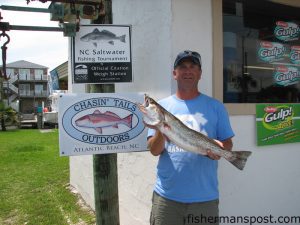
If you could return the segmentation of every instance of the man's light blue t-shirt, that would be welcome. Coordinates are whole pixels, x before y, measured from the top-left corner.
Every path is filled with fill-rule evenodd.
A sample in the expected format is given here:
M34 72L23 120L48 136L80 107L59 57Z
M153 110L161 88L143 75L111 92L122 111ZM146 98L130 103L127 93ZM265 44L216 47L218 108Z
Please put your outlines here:
M157 168L157 179L154 191L165 198L185 203L200 202L214 200L219 198L217 173L218 162L207 157L186 151L169 142L166 142L164 151L159 157ZM165 108L165 109L174 115L189 127L204 134L213 139L216 139L221 141L230 138L234 136L229 120L228 114L223 104L215 99L201 93L199 96L191 100L182 100L173 95L158 102ZM154 135L155 131L149 128L148 137Z

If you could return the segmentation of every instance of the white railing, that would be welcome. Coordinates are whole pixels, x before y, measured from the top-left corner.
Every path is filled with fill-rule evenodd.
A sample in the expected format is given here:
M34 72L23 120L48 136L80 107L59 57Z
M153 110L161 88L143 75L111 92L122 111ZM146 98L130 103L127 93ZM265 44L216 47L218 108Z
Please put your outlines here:
M23 97L33 97L34 95L34 91L28 90L20 90L19 95Z
M46 75L38 75L38 76L31 74L30 75L26 74L20 74L19 76L19 80L24 81L24 80L31 81L46 81L48 80L48 76Z
M30 77L30 75L24 74L20 74L19 76L19 80L31 80Z
M4 81L3 84L3 88L6 88L11 90L15 93L18 93L18 88L12 84L10 80L8 81Z
M9 96L9 102L13 102L18 96L17 94L12 94L14 95Z
M9 86L9 90L10 89L15 93L17 94L18 92L18 88L12 84Z
M12 75L9 80L9 82L13 83L18 80L18 75Z
M47 91L38 91L40 92L29 90L31 91L23 91L25 90L19 92L19 93L21 97L48 97Z
M36 97L47 97L47 91L35 91L35 93L34 93Z
M41 91L25 90L20 90L19 95L22 97L48 97L48 92L45 90Z
M7 81L3 81L3 88L8 88L9 86L9 82Z

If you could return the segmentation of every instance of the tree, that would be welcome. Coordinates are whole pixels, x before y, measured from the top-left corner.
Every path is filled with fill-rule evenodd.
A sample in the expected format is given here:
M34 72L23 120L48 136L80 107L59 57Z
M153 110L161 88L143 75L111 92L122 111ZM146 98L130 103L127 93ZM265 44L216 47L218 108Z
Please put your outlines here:
M11 107L7 107L3 101L1 99L0 104L0 119L1 123L2 131L6 131L6 124L9 124L7 123L14 125L18 124L18 116L16 111Z

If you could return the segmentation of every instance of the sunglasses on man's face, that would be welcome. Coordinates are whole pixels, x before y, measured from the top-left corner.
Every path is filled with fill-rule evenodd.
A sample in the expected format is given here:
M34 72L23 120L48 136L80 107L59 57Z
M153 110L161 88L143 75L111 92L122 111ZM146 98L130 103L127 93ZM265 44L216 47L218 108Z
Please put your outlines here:
M185 54L196 57L197 58L200 60L201 60L201 57L199 53L198 52L190 51L184 51Z

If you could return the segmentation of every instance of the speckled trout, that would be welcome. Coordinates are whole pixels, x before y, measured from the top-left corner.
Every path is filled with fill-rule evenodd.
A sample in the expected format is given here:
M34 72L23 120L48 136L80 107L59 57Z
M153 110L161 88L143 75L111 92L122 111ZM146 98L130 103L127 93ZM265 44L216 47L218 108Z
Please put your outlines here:
M219 156L224 158L231 163L236 167L242 171L246 163L247 159L252 153L249 151L230 151L226 150L219 145L215 140L211 139L203 134L192 129L188 127L176 117L165 109L153 99L147 95L145 95L144 104L137 103L139 109L143 114L143 119L144 123L150 126L154 126L167 137L167 140L173 143L184 150L192 152L203 155L207 156L207 151L210 150L215 154Z

